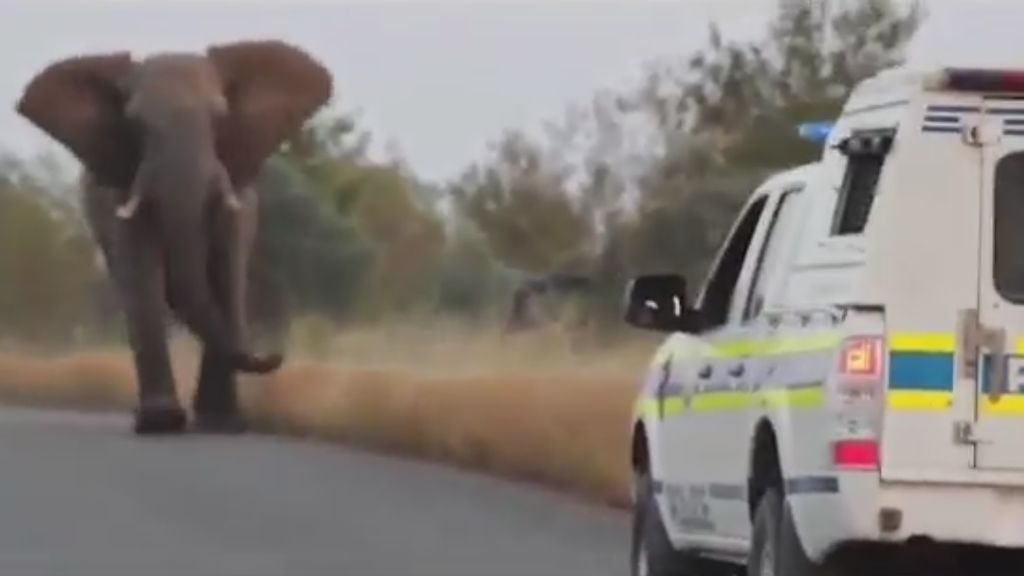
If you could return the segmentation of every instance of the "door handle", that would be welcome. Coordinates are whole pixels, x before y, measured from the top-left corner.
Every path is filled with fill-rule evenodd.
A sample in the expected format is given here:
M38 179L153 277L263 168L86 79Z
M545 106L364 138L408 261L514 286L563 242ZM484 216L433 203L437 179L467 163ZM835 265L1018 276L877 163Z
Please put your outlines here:
M738 378L744 374L745 368L744 363L739 363L730 368L728 372L730 376Z
M960 369L968 378L979 379L988 378L988 396L993 401L997 401L1006 391L1007 370L1006 333L1002 328L985 326L981 323L977 309L960 310L958 321L958 347L961 352ZM988 354L987 362L984 362L986 350Z
M712 366L710 364L702 366L698 373L698 377L702 379L707 379L711 377L712 373Z

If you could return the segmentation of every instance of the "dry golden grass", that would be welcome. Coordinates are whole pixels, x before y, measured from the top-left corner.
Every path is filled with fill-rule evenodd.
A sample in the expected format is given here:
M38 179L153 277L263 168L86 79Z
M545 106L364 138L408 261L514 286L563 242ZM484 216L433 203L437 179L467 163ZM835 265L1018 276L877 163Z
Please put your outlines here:
M643 366L652 350L649 341L602 351L581 351L559 330L540 331L513 337L435 322L428 325L376 327L330 337L314 326L314 336L295 334L299 345L289 352L290 361L275 375L243 380L243 404L261 430L316 437L419 458L431 459L518 479L536 481L611 505L624 505L628 496L628 431L631 402ZM127 349L115 348L51 357L16 352L0 355L0 401L86 408L130 408L134 401L134 374ZM174 342L175 370L183 398L190 394L196 369L195 345L189 341Z

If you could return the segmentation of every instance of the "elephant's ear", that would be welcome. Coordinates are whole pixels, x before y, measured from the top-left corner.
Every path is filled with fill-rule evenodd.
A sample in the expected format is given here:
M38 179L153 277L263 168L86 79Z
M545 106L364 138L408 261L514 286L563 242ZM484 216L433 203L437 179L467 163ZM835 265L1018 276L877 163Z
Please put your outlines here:
M83 163L99 184L118 187L128 187L139 162L139 144L136 133L123 115L126 97L120 85L135 67L129 52L114 53L70 58L56 62L43 70L30 81L16 107L17 112L62 144Z
M297 133L307 119L332 97L332 79L328 70L302 50L279 41L250 41L209 47L208 55L221 77L228 103L228 112L218 125L218 152L236 187L249 185L256 177L264 161L286 140Z

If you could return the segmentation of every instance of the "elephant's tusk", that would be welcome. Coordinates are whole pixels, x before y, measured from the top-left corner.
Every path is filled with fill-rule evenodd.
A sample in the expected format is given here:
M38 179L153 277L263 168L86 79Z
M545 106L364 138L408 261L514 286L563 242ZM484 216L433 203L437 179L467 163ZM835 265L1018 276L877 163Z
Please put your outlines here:
M121 219L129 219L133 217L137 211L141 201L141 197L138 195L132 195L128 200L116 209L116 216Z

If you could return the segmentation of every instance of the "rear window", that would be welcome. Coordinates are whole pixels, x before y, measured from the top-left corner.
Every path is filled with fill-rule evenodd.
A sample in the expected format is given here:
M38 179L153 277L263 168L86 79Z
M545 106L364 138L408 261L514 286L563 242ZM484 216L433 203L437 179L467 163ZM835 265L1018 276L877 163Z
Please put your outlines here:
M996 166L994 197L995 220L994 225L995 236L994 243L994 281L997 290L1003 298L1015 303L1024 303L1024 151L1006 155Z
M879 155L861 155L850 159L848 165L833 224L832 235L842 235L859 234L863 232L869 216L879 178L884 161L884 157Z
M856 131L840 145L847 158L847 164L833 219L831 231L832 236L856 235L864 232L870 213L879 181L895 132L890 129Z

